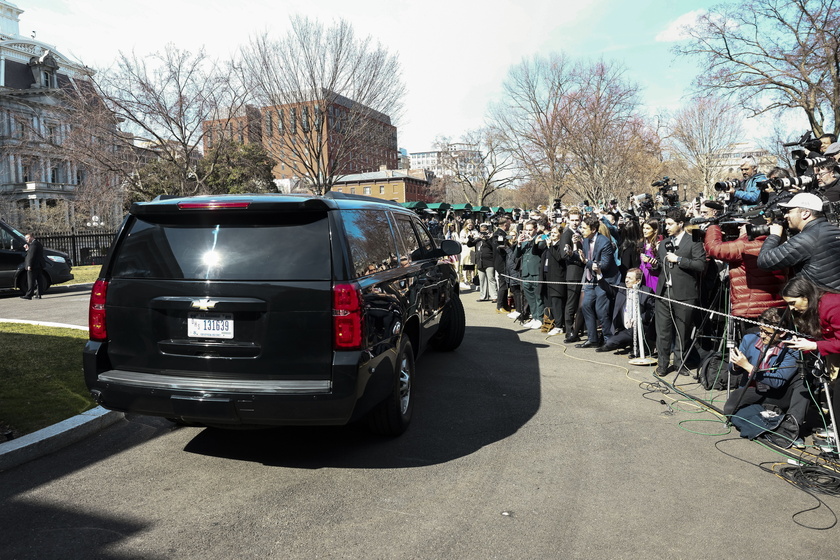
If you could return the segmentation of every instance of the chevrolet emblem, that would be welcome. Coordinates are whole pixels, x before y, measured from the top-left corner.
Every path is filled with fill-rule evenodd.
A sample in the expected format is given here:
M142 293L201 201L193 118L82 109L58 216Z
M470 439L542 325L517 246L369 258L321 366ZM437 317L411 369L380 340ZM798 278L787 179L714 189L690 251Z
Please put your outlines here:
M207 298L203 298L205 299L195 300L191 302L191 307L206 311L210 309L213 309L218 302Z

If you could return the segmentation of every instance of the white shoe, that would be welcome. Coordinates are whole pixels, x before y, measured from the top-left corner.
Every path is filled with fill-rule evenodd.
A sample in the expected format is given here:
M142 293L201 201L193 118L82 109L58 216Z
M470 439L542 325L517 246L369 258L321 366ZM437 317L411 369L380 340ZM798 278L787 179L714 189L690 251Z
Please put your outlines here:
M463 282L460 283L460 288L463 290L471 290L471 285Z
M517 319L521 314L521 313L517 311L513 311L507 315L509 318L513 319Z
M534 322L533 320L526 321L523 325L524 328L532 328L532 326Z
M552 336L560 334L563 331L559 328L555 327L556 328L553 328L548 332L548 336Z
M536 319L534 320L533 320L530 328L533 329L539 329L542 327L542 323L543 322Z
M820 428L814 431L814 436L822 439L833 438L835 435L834 425L829 424L828 428Z

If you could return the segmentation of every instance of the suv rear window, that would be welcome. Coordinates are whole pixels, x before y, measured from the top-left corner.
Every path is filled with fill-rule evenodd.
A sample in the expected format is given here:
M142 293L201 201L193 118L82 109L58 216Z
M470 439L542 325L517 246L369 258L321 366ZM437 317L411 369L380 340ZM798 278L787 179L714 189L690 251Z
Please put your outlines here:
M196 280L330 280L331 266L329 224L326 213L286 213L249 215L242 213L223 215L223 211L211 213L200 212L169 218L134 218L115 258L112 273L113 278L185 279Z

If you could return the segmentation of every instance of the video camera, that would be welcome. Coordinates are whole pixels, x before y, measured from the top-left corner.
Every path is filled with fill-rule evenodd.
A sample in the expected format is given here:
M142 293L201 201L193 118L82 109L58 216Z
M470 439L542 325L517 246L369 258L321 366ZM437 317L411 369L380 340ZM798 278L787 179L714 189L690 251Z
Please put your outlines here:
M651 183L651 187L659 187L658 195L662 198L663 205L670 206L677 206L679 196L678 192L679 184L671 180L668 176L664 176L661 180L658 180Z

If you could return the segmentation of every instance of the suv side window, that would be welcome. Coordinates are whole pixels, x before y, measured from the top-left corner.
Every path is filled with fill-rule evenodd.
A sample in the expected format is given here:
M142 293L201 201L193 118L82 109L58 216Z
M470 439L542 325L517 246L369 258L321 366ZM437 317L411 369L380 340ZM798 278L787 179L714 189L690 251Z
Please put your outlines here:
M426 251L430 251L435 248L434 243L431 236L420 220L413 220L414 226L419 240L420 246L424 248Z
M406 261L402 264L408 264L409 262L421 259L424 252L421 247L419 240L413 228L409 216L397 215L396 218L397 227L403 242L403 250L401 255L401 259Z
M396 243L386 211L368 210L343 210L341 213L351 253L355 275L359 277L398 266Z

